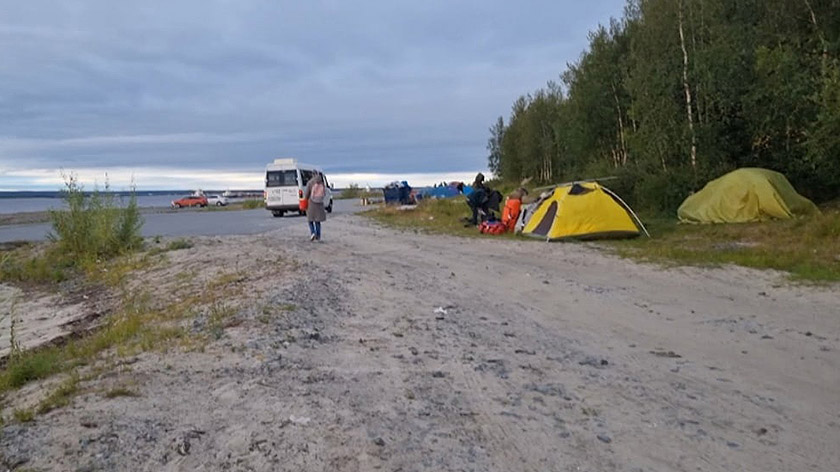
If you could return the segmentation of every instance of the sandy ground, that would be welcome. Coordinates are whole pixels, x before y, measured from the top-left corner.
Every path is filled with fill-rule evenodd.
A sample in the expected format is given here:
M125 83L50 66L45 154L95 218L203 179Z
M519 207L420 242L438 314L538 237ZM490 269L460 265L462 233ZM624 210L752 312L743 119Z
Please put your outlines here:
M838 288L793 286L778 274L742 269L661 268L614 258L585 245L463 239L393 231L346 214L326 222L324 244L306 242L303 226L256 237L199 238L197 246L172 257L181 263L220 270L239 260L254 285L221 338L201 352L146 353L126 360L121 368L87 382L86 389L70 406L46 414L27 424L6 424L0 442L4 462L34 470L370 471L837 471L840 460L840 298ZM132 382L141 396L105 399L96 389L114 382ZM213 254L225 252L221 269ZM17 393L23 399L35 386Z

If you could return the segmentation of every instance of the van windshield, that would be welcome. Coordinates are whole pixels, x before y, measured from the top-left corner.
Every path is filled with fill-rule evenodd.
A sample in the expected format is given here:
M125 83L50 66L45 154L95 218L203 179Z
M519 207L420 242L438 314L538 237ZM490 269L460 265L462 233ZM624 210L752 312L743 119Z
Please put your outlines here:
M292 186L296 187L298 186L296 170L285 170L283 171L267 171L266 176L266 187L275 187Z

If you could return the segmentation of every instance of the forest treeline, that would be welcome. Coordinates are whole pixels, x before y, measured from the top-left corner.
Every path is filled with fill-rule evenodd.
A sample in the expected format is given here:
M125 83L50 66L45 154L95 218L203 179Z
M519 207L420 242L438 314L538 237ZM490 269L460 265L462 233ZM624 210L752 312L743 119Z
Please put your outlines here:
M590 33L588 49L560 75L560 80L515 100L508 120L501 117L491 126L488 144L490 170L505 180L516 181L529 177L542 184L608 176L619 177L607 184L641 209L671 212L690 194L709 180L735 168L755 166L781 171L801 193L820 203L840 197L840 0L629 0L622 17Z

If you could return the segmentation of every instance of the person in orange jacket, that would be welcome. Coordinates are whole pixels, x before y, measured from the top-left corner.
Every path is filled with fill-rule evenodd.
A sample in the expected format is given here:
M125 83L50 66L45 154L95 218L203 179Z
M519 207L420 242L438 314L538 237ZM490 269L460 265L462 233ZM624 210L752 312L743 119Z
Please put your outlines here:
M502 215L502 223L506 226L507 230L512 232L515 231L516 224L521 210L522 198L529 193L523 187L515 190L508 196Z

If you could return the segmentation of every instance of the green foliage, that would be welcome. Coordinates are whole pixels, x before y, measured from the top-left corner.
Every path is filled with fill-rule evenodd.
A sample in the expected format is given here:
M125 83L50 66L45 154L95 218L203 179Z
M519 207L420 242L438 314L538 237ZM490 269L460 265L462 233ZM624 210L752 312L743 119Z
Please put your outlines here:
M242 202L242 209L256 209L263 208L265 204L263 200L257 199L250 199Z
M5 367L0 374L0 392L7 390L19 388L29 382L47 377L58 371L61 367L57 351L53 349L47 349L39 351L27 351L14 355L9 358Z
M346 189L342 189L340 195L340 199L350 199L359 198L365 191L356 183L350 183Z
M55 409L63 407L69 404L71 400L79 390L79 377L74 372L70 377L63 382L45 398L38 404L37 414L45 414Z
M12 413L15 420L21 423L27 423L33 421L35 416L35 412L30 409L17 409Z
M637 209L670 214L686 196L713 178L738 167L753 166L769 168L784 173L802 194L819 202L840 198L840 0L811 1L779 0L733 2L720 0L629 0L624 16L590 33L588 49L562 75L562 86L553 83L514 101L507 124L499 118L490 129L488 164L497 176L513 183L529 176L541 184L607 176L621 178L607 184Z
M367 197L380 197L382 196L381 192L375 192L373 191L369 192L359 186L359 184L351 183L346 189L342 189L340 193L337 197L339 199L353 199Z
M172 241L167 245L166 250L171 251L186 249L189 249L195 246L194 245L193 242L189 240L181 238L182 239L177 239Z
M64 198L67 205L67 210L54 210L50 212L53 229L50 238L55 242L59 252L66 255L76 263L115 256L139 248L142 242L140 232L142 221L134 194L125 207L120 207L115 200L114 195L107 184L103 193L97 190L89 194L85 193L74 175L65 176Z
M5 252L0 255L0 281L9 282L60 283L67 278L66 270L69 265L63 256L54 250L48 250L45 254L33 255L27 246L13 251Z
M121 397L139 397L140 395L136 391L129 389L125 387L117 387L109 390L104 394L105 398L111 399Z
M605 243L616 249L619 255L668 264L714 265L733 264L761 269L774 269L788 272L793 279L820 282L840 282L840 211L825 209L823 214L812 218L745 224L715 225L678 225L674 219L654 219L645 221L653 237Z

